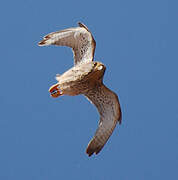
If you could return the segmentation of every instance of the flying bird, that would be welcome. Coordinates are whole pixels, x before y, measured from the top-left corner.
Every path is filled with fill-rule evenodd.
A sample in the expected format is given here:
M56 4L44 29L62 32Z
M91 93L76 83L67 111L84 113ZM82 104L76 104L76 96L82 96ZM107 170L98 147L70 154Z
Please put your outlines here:
M72 48L74 56L74 66L70 69L61 75L56 75L57 84L53 85L49 90L52 97L56 98L63 95L68 95L73 96L77 95L82 94L92 103L96 106L100 115L99 127L96 131L94 136L87 146L86 152L90 157L93 153L97 154L99 153L111 135L117 123L121 124L121 119L122 117L120 105L117 95L103 84L103 77L106 69L105 65L100 62L94 61L94 56L96 43L91 33L87 27L83 24L79 22L79 27L70 28L51 33L45 36L38 44L40 46L56 45L59 46L67 46Z

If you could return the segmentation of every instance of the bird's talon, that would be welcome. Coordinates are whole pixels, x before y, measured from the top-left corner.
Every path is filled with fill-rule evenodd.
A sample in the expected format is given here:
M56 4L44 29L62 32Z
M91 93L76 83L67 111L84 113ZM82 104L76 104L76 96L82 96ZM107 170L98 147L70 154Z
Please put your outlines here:
M57 98L59 96L63 94L61 93L59 88L57 87L60 85L56 84L52 86L51 86L49 90L50 93L53 98Z

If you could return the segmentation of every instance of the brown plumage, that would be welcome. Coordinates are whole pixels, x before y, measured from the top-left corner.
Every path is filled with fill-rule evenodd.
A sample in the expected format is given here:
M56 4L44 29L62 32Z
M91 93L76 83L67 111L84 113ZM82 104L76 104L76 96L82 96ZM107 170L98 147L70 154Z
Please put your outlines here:
M103 78L106 68L101 62L97 62L93 61L96 43L91 33L87 27L83 24L79 22L79 27L74 28L70 28L49 34L50 35L45 36L43 40L39 42L39 46L55 45L62 46L67 46L71 47L74 53L74 67L73 67L61 75L57 75L56 80L57 78L58 83L52 86L49 90L52 97L57 97L63 95L70 95L72 96L82 94L92 103L96 106L100 115L100 119L99 126L93 138L88 145L86 152L90 157L93 153L98 154L105 144L111 135L117 123L117 122L121 123L121 111L119 101L117 95L109 89L103 84Z

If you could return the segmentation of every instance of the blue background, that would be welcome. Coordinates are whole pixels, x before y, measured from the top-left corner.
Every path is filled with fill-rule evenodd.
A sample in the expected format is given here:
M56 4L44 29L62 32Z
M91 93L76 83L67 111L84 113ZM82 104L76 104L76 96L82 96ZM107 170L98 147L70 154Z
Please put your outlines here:
M145 1L141 0L99 1L86 1L82 0L68 1L53 0L49 1L22 0L10 1L0 1L0 37L0 80L1 84L0 93L0 180L52 180L63 179L94 180L99 179L103 180L114 179L128 180L133 179L139 180L178 179L178 73L178 18L178 1L168 0L153 0ZM92 32L97 43L95 60L103 62L107 67L104 80L105 84L118 94L123 112L123 122L121 126L117 126L109 141L99 155L89 158L85 153L86 146L96 130L99 116L96 109L82 96L71 97L65 96L55 99L49 97L48 88L56 82L54 78L57 73L63 73L73 65L73 56L71 50L65 47L38 47L37 44L43 36L51 32L70 27L76 27L78 21L85 23Z

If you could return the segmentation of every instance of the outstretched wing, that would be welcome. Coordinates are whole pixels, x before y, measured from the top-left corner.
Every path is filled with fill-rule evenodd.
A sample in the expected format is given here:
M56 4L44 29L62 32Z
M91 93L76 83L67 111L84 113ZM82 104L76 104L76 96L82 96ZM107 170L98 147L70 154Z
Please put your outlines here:
M94 89L90 90L85 95L97 108L99 112L100 116L100 119L99 126L92 140L90 141L86 150L86 152L90 157L93 153L98 154L105 144L111 135L118 121L121 123L121 111L119 101L117 95L102 84L98 84Z
M45 36L43 40L38 43L39 46L57 45L60 46L67 46L72 48L74 55L74 63L75 65L83 61L85 62L88 61L92 61L94 57L95 48L96 44L94 39L91 33L87 27L83 24L79 22L79 27L65 29L57 32L53 32Z

